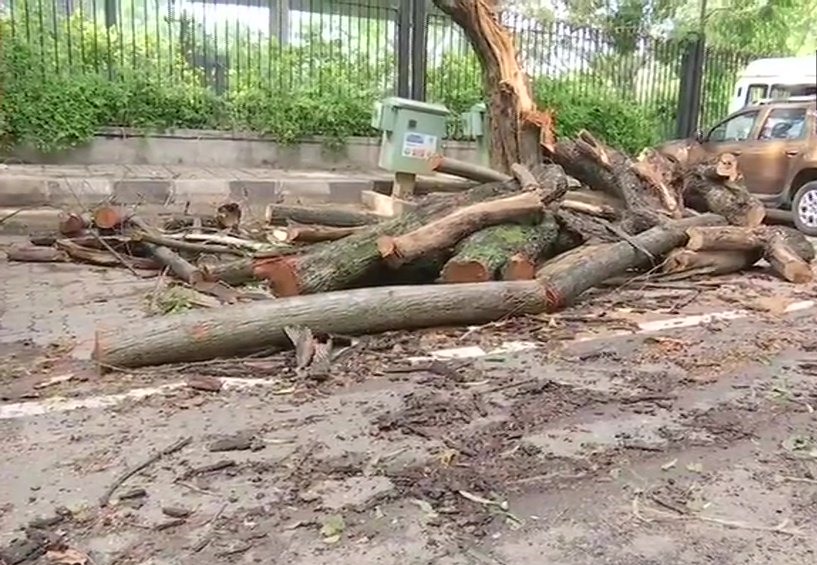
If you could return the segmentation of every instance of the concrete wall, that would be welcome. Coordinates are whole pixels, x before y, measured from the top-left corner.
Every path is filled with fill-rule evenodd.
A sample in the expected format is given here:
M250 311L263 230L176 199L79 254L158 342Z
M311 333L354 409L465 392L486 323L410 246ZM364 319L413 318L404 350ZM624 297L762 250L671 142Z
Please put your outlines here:
M250 134L203 130L177 130L171 133L145 134L136 130L109 127L83 146L55 153L44 154L32 149L20 148L5 157L20 163L70 165L181 165L199 167L300 169L304 170L371 170L377 168L379 138L350 137L341 149L329 149L321 138L312 138L293 145L279 144L266 137ZM473 161L477 159L475 143L446 141L443 146L447 156Z

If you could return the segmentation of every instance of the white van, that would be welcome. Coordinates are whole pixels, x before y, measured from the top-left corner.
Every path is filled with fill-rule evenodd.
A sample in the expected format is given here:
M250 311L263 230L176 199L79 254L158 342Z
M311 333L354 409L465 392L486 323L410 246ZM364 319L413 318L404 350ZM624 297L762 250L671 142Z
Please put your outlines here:
M817 94L817 55L803 57L769 58L752 61L738 76L735 93L729 108L730 113L737 111L747 105L751 105L763 99L785 99L792 96L812 96Z

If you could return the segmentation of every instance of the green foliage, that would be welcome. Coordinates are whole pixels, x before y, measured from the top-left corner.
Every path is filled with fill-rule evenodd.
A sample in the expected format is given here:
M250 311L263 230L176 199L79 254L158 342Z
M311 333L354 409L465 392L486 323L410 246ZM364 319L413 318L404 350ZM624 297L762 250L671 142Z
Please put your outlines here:
M650 109L638 104L624 93L615 89L598 85L594 85L588 90L587 77L576 77L571 79L561 80L540 79L534 82L534 92L539 108L551 108L555 114L556 132L558 136L572 137L582 129L586 129L598 135L613 146L621 148L632 154L636 153L645 147L654 145L660 138L657 126L660 122L658 115Z

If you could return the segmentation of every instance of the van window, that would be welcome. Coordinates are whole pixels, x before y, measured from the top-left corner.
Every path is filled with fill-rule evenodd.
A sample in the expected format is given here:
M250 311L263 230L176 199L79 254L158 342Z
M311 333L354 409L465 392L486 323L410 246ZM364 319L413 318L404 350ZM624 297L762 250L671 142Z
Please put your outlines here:
M746 105L751 105L757 103L758 101L767 97L767 91L768 85L762 84L753 84L748 87L745 101Z

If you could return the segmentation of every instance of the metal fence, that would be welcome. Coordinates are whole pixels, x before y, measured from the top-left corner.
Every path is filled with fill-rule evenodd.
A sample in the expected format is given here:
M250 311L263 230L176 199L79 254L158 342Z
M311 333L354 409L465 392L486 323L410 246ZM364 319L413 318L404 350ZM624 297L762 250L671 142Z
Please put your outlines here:
M378 0L76 0L4 0L3 15L9 35L3 41L25 49L32 60L32 70L45 76L95 74L112 81L133 74L172 84L197 84L226 97L255 88L283 96L299 91L324 96L347 93L376 97L405 90L400 86L422 82L421 92L428 100L441 102L458 112L483 99L479 61L461 31L445 14L423 11L422 27L398 5ZM682 63L688 44L647 36L631 29L595 29L558 22L543 23L518 13L502 13L502 22L515 32L522 63L540 97L567 105L581 98L631 103L653 121L661 138L675 135L685 73ZM725 114L737 72L752 57L707 49L698 69L704 87L698 121L704 126Z

